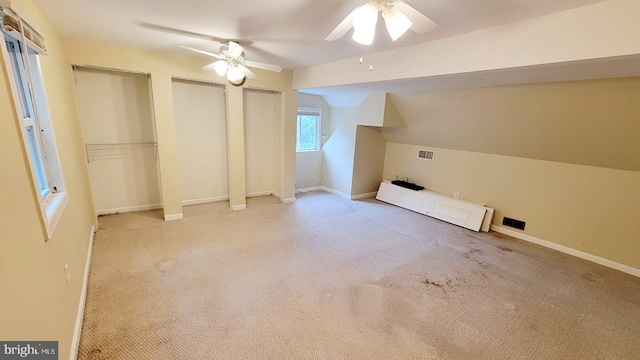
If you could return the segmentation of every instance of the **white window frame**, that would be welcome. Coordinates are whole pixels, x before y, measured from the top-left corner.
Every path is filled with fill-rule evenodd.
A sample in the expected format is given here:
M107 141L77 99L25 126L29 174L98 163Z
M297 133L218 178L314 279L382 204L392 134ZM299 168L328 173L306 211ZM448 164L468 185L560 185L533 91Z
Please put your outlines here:
M322 136L322 112L320 108L315 108L299 107L297 114L296 139L296 152L301 152L318 151L322 150L322 142L321 144ZM298 148L300 133L300 122L299 115L308 115L317 116L318 120L316 126L316 149L300 149Z
M1 50L14 104L14 117L18 124L22 134L22 144L24 152L27 157L32 178L33 189L40 209L40 217L46 231L46 240L51 239L64 210L69 201L69 197L65 187L58 154L55 142L55 136L50 121L45 87L39 60L39 51L31 45L30 41L22 35L11 34L0 31L2 39ZM7 42L11 42L20 49L21 59L16 58L7 50ZM30 142L28 131L30 127L36 135L36 142ZM22 82L22 89L17 85L15 72L19 72L19 77ZM32 151L39 152L40 161L33 156ZM24 105L28 110L29 114L25 114L23 108L23 101L27 101ZM40 188L44 181L44 189ZM21 63L15 62L22 59Z

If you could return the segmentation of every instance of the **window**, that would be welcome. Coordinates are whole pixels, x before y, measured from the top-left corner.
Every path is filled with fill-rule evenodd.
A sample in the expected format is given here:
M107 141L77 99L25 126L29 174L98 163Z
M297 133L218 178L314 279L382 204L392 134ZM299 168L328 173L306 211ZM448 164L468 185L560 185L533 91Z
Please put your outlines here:
M0 13L4 27L2 53L9 76L14 101L23 137L23 142L29 162L32 177L48 239L52 236L55 227L68 200L64 187L60 170L54 138L49 119L44 86L41 74L39 58L39 52L44 52L42 47L37 46L38 41L32 41L36 32L14 15L7 15L7 9L2 9ZM30 38L25 38L24 33L29 34ZM37 38L42 46L41 38Z
M297 125L296 150L299 151L306 151L321 150L321 109L298 108Z

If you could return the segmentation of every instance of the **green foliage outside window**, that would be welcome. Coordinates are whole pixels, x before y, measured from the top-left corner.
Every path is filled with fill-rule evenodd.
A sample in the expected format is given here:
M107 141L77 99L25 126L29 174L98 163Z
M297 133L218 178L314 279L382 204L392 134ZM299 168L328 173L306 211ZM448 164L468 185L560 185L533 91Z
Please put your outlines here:
M319 116L313 115L298 115L297 119L298 124L297 137L297 150L318 150L318 145L317 143L318 139L318 130Z

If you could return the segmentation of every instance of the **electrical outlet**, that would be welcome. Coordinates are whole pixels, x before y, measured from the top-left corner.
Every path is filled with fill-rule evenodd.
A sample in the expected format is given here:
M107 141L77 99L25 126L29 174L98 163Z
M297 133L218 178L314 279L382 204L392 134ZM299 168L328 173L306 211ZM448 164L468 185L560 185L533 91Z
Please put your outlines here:
M459 198L459 192L455 192L454 194L454 198L457 199Z
M70 283L70 276L69 265L70 264L66 263L64 268L66 279L68 286Z

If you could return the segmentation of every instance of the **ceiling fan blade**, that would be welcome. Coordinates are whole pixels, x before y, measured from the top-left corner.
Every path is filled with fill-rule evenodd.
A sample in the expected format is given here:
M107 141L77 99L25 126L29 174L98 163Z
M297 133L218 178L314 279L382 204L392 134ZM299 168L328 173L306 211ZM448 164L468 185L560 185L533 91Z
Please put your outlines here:
M399 10L411 20L413 24L411 28L415 33L421 34L429 32L439 25L434 21L414 8L402 1L398 1L393 4Z
M178 47L187 50L203 54L209 56L219 59L224 59L224 57L218 54L213 53L206 51L190 47L182 45L175 45Z
M353 13L356 11L354 10L348 14L336 28L323 40L328 41L332 41L337 40L343 37L352 27L352 23Z
M281 66L276 65L259 62L247 60L245 60L245 65L250 67L262 69L275 72L281 72L282 70Z
M240 64L237 64L238 68L243 72L248 79L253 79L257 78L257 75L255 74L245 66Z
M215 71L215 67L214 65L218 62L213 62L215 63L211 63L202 67L201 69L207 71Z
M228 51L230 56L234 58L237 58L241 56L244 51L244 49L241 45L236 42L232 41L229 41L228 46Z
M163 32L170 33L177 35L189 37L200 38L210 40L224 44L230 39L225 39L205 34L174 28L155 24L140 22L139 25L150 30L159 31Z

